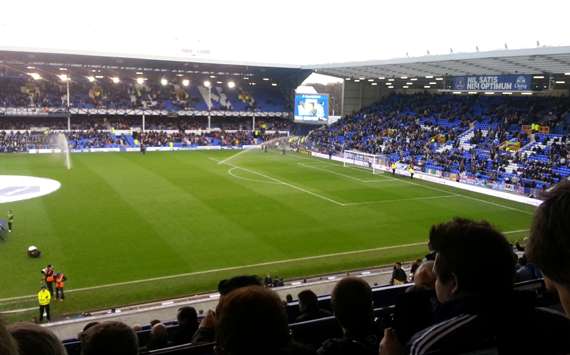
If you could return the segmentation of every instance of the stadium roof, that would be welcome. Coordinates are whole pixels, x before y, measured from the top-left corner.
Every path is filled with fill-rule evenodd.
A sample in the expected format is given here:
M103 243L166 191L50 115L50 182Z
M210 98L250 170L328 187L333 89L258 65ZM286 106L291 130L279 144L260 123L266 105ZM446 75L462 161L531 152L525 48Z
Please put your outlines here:
M299 85L310 73L310 69L304 69L299 66L284 66L268 64L203 60L185 60L158 56L138 58L90 53L41 52L37 51L18 51L0 47L0 66L22 73L33 71L39 71L40 73L57 74L64 70L72 75L93 75L90 73L99 73L106 76L117 75L124 75L131 76L142 75L146 77L175 75L193 77L209 76L245 78L256 78L278 82L292 89Z
M388 60L368 61L318 65L307 67L319 73L344 78L352 78L409 77L436 76L489 75L514 74L553 74L570 73L570 46L562 47L546 47L531 49L505 50L469 53L463 53L444 55L428 55L421 57L392 59Z

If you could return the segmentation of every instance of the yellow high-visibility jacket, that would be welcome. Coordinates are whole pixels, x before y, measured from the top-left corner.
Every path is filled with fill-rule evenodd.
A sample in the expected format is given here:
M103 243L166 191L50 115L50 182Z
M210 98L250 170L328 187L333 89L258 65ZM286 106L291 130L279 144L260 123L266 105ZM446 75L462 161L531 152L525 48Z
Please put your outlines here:
M41 306L49 305L51 300L51 295L48 289L43 289L39 291L37 295L38 297L38 301Z

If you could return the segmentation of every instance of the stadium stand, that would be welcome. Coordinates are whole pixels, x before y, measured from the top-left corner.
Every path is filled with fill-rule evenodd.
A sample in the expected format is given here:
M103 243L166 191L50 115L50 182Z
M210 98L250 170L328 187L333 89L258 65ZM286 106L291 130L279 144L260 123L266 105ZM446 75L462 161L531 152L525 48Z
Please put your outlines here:
M300 343L314 348L318 347L327 339L338 337L343 334L334 316L326 316L321 318L300 322L291 321L299 315L298 300L286 305L287 318L289 319L289 328L294 340ZM394 286L376 287L372 289L375 324L381 329L389 325L395 324L394 315L394 306L410 286L410 284ZM150 338L151 326L147 325L136 332L142 354L169 354L173 355L184 354L214 354L214 343L205 343L197 345L191 343L168 346L162 349L148 350L146 346ZM516 284L515 289L529 297L533 305L540 307L548 307L557 304L557 299L547 292L543 281L539 279ZM62 341L69 355L79 355L81 351L81 342L76 338ZM164 322L168 333L169 344L174 344L179 326L177 321ZM319 297L319 308L332 310L331 301L331 296Z
M75 81L71 84L73 88L70 97L70 108L81 110L104 109L124 110L145 108L151 110L162 110L167 112L192 111L207 111L264 112L285 112L289 103L278 87L270 85L249 86L247 82L232 81L238 85L226 90L222 81L213 81L210 88L203 85L207 78L199 84L185 85L173 82L165 85L145 79L139 81L133 80L115 82L111 80ZM0 76L0 106L6 108L35 108L53 112L64 111L67 106L66 83L56 80L36 80L28 75L5 70Z
M500 185L512 191L528 195L534 195L569 176L569 168L567 136L570 123L570 105L567 98L536 97L530 98L523 97L436 95L424 93L412 95L392 95L382 101L345 118L328 127L324 127L311 133L308 147L324 153L339 153L345 150L356 150L373 154L384 154L392 162L411 164L422 171L445 177L460 177L463 182L476 182L494 187Z

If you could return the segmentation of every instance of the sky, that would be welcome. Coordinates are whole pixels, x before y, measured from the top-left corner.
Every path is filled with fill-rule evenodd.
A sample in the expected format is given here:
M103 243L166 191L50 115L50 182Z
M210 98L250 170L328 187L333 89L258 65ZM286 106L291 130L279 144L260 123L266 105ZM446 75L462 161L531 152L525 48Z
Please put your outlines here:
M536 47L538 40L541 46L570 45L570 28L566 21L570 8L570 0L480 0L476 1L454 0L353 0L349 1L329 0L225 0L203 1L163 0L159 1L105 0L92 1L76 0L16 0L3 0L0 21L0 48L20 48L113 54L125 56L157 56L191 60L207 59L223 61L302 65L422 56L429 51L432 55L449 53L451 48L455 52L474 52L477 45L481 51L503 49L506 42L509 49Z

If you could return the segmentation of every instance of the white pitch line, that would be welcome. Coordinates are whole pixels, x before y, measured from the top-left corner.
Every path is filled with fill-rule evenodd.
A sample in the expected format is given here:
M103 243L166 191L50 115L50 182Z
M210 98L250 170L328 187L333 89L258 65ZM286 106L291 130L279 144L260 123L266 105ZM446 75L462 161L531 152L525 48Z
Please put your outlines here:
M107 284L96 286L66 290L66 293L74 293L99 289L103 288L107 288L152 282L179 278L221 272L232 271L267 266L311 260L357 254L410 247L422 245L427 245L427 242L412 243L390 246L334 253L303 257L279 260L259 263L239 266L234 266L207 270L157 277ZM34 297L36 295L23 296L0 299L0 304L5 304L6 302L20 300Z
M384 179L361 179L350 175L337 172L324 168L307 164L300 162L297 163L297 164L304 167L322 171L327 172L331 174L336 175L343 177L349 178L349 179L363 183L378 182L387 182L390 180Z
M428 200L437 199L448 198L453 197L457 197L457 195L455 194L449 194L447 195L432 196L422 197L413 198L393 199L384 200L372 201L367 201L359 202L345 203L345 206L356 206L361 205L378 204L395 202L406 201Z
M515 211L532 216L535 213L505 205L482 199L476 198L471 196L460 194L457 195L461 197L468 199L491 205L504 208L510 210Z
M305 261L349 255L388 250L424 245L427 245L427 241L397 245L365 249L334 253L303 257L279 260L259 263L239 266L234 266L193 272L142 279L101 285L74 289L66 290L66 293L74 293L121 286L126 286L136 284L166 280L192 276L202 275L212 273L240 270L244 269ZM12 301L16 301L28 299L32 299L37 295L27 295L0 299L0 304L4 305ZM516 230L501 232L504 234L512 234L525 232L529 229Z
M235 178L240 179L246 181L258 183L274 184L279 185L280 183L265 179L263 180L253 179L240 176L235 174L234 171L237 170L242 169L239 167L232 167L227 171L229 175Z
M238 168L243 170L266 178L272 181L274 181L297 190L311 195L327 201L339 206L343 206L346 204L314 192L289 183L273 177L253 170L237 166L236 166L227 162L223 164L233 167Z
M225 159L219 161L216 163L220 165L225 163L250 150L251 149L242 149L241 151Z
M527 232L530 230L528 229L522 229L520 230L516 230L504 232L501 233L508 235L509 234L513 234Z
M531 212L521 209L490 201L473 197L471 196L459 193L456 193L457 196L487 204L518 212L529 215L533 215L533 212ZM450 193L450 191L445 190L441 189L431 186L423 184L419 184L403 179L394 178L387 173L384 173L384 177L388 179L405 183L415 186L421 187L435 191L446 193ZM329 163L328 161L324 160L323 163ZM339 164L335 164L331 162L333 165L340 166Z

